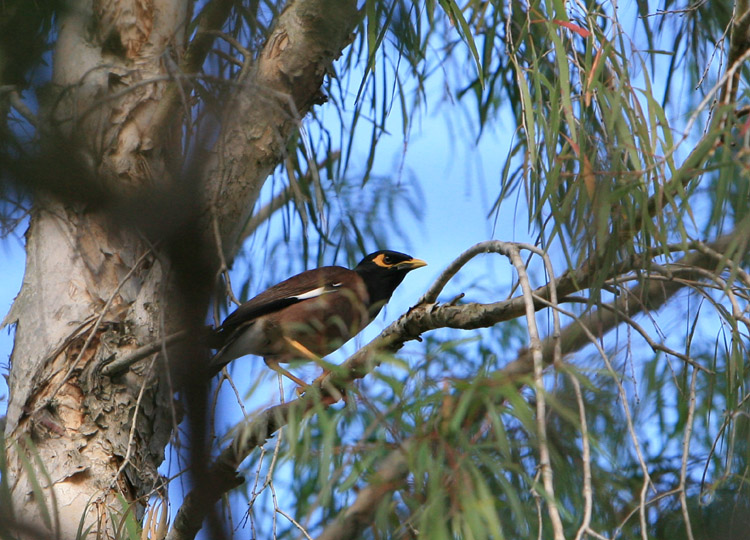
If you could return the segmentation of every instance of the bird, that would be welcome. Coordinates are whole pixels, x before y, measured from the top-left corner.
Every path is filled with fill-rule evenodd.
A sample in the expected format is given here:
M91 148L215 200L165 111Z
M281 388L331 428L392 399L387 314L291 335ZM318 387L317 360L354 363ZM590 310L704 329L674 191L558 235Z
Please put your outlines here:
M338 349L372 322L410 271L425 266L426 262L406 254L390 250L379 250L364 257L353 270L339 266L324 266L297 274L269 288L242 304L228 316L214 332L213 347L217 351L211 360L211 371L217 373L231 361L246 355L262 356L267 366L298 384L298 392L309 385L279 365L298 360L317 361Z

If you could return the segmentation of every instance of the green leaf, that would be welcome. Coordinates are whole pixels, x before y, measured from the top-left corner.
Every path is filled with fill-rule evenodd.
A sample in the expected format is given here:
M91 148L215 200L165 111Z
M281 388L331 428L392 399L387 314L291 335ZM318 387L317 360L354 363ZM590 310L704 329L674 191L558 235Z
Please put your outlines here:
M475 63L477 73L481 87L484 88L484 72L479 53L477 48L470 28L460 9L454 0L440 0L439 3L446 13L454 23L458 25L459 35L464 38L470 50Z

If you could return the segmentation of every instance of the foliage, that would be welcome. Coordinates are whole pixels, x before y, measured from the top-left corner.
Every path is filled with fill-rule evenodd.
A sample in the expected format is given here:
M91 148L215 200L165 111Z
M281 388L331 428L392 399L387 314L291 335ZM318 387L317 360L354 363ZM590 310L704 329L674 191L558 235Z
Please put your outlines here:
M530 273L509 284L494 281L474 303L457 303L469 313L514 297L545 307L521 286L570 285L537 317L545 323L539 336L521 317L433 331L399 357L383 351L365 379L347 386L344 403L290 409L287 425L251 453L240 469L247 482L222 503L234 526L251 528L254 537L295 537L322 534L374 490L383 495L360 517L367 538L740 538L748 527L748 338L750 310L747 224L749 214L747 75L749 6L746 2L710 3L693 0L636 1L628 14L607 0L502 2L484 0L407 2L366 0L359 29L324 85L329 103L311 113L288 146L287 159L266 184L257 211L264 223L247 223L244 248L236 257L250 270L234 286L242 299L259 286L250 280L276 258L285 261L262 276L269 283L301 269L337 259L353 263L359 254L398 238L408 243L410 231L399 223L421 216L420 199L432 179L373 174L381 137L398 129L406 144L420 115L431 109L445 111L451 122L467 122L478 140L496 131L514 132L504 170L495 171L490 221L511 212L550 260L533 251L524 262ZM235 5L223 23L219 40L195 80L184 126L186 154L198 151L222 122L223 106L235 90L243 61L255 59L284 4L268 0ZM24 120L3 100L2 180L13 178L15 158L36 144L10 124ZM44 56L36 47L18 61L2 84L18 85ZM277 389L256 379L236 397L261 407ZM241 427L219 434L217 453L243 437ZM8 479L0 470L0 518L4 511ZM129 536L138 534L131 515L117 516ZM48 12L34 19L43 36L50 33ZM534 352L543 352L545 372L535 374ZM6 205L16 197L18 183L3 191ZM173 481L171 498L180 501L180 486ZM519 373L508 369L524 362L529 368Z

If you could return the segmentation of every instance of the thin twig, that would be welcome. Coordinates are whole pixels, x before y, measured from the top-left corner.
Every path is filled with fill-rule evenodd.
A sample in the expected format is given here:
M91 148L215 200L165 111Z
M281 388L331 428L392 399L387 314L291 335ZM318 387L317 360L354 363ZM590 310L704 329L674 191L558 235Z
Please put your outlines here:
M573 386L578 408L581 431L582 450L583 482L584 515L580 526L576 535L575 540L580 540L586 532L590 530L590 526L592 511L592 495L590 443L589 445L585 404L583 398L579 381L575 374L571 372L568 375Z
M154 356L151 361L141 384L134 409L128 440L126 454L120 466L117 471L113 476L110 487L114 486L118 478L130 461L131 452L134 444L136 430L137 428L137 420L140 408L141 401L144 394L147 383L155 362L157 356Z
M616 313L618 317L630 327L636 330L646 342L651 349L655 351L660 351L677 358L697 369L712 375L713 371L703 366L688 356L661 343L654 341L645 329L638 323L615 305L611 304L600 304L598 309L604 309ZM589 304L589 299L581 297L576 297L569 296L565 297L565 302L579 302L585 304Z
M127 354L116 358L102 367L101 372L103 375L112 376L116 375L126 370L132 365L142 359L161 350L163 346L172 344L178 341L185 339L188 335L187 330L182 330L169 335L162 339L158 339L131 351Z
M531 350L534 367L534 382L536 398L536 421L539 450L539 461L546 497L548 512L553 528L555 540L565 540L564 529L555 497L554 483L546 430L546 400L543 379L544 362L541 343L535 317L536 312L531 285L523 261L517 248L513 247L507 254L516 269L523 292L526 308L526 317Z
M240 234L238 243L242 243L254 233L260 225L266 221L278 210L284 207L291 197L293 192L291 186L287 186L273 197L272 200L262 207L250 218Z
M473 246L462 253L454 260L447 267L417 302L417 305L435 303L439 294L456 273L472 259L478 255L495 251L491 248L497 248L497 241L481 242Z
M685 432L683 440L683 453L681 462L680 479L679 487L680 491L680 503L687 536L687 540L694 540L688 507L686 491L687 464L690 454L690 440L692 434L696 401L696 384L698 371L694 369L691 375L689 401L688 414L685 426Z
M212 206L211 213L211 221L216 249L220 264L217 271L216 280L218 281L220 277L223 277L225 284L226 294L235 305L240 305L239 301L235 295L231 283L231 277L229 273L229 268L224 254L224 250L218 223L216 208ZM214 302L215 311L214 315L215 321L215 326L219 326L218 309L218 302Z
M647 536L648 532L645 512L646 502L645 498L647 491L649 485L653 485L645 460L643 456L640 443L635 430L631 412L628 404L627 395L616 371L612 365L608 356L594 335L583 321L573 313L565 310L557 306L552 306L548 301L539 299L554 309L558 310L563 314L573 319L588 338L591 343L595 346L606 366L615 384L616 384L626 418L626 422L630 436L634 446L643 475L644 480L640 495L639 513L641 524L641 535L643 540L647 540Z

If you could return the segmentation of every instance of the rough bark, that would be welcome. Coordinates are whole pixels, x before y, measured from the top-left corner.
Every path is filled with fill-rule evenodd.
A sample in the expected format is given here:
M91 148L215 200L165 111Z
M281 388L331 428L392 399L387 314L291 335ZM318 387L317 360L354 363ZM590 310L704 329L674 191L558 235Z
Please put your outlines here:
M179 52L187 14L182 2L142 0L133 2L74 2L60 15L54 56L53 85L46 107L42 145L48 149L65 147L76 153L69 161L80 164L81 178L68 167L55 170L52 158L44 165L52 185L39 185L27 234L27 265L22 289L5 322L17 324L9 381L10 391L6 435L15 516L18 521L51 527L58 537L73 538L85 512L88 524L108 530L110 509L123 510L119 497L132 502L160 485L157 471L173 425L168 386L156 375L159 367L149 359L125 376L112 380L96 376L90 369L100 359L158 337L166 269L135 229L115 226L115 220L93 193L108 194L113 200L166 179L165 148L142 136L166 85L167 50ZM33 491L33 476L43 487L43 498ZM43 519L44 511L55 518L50 523Z

